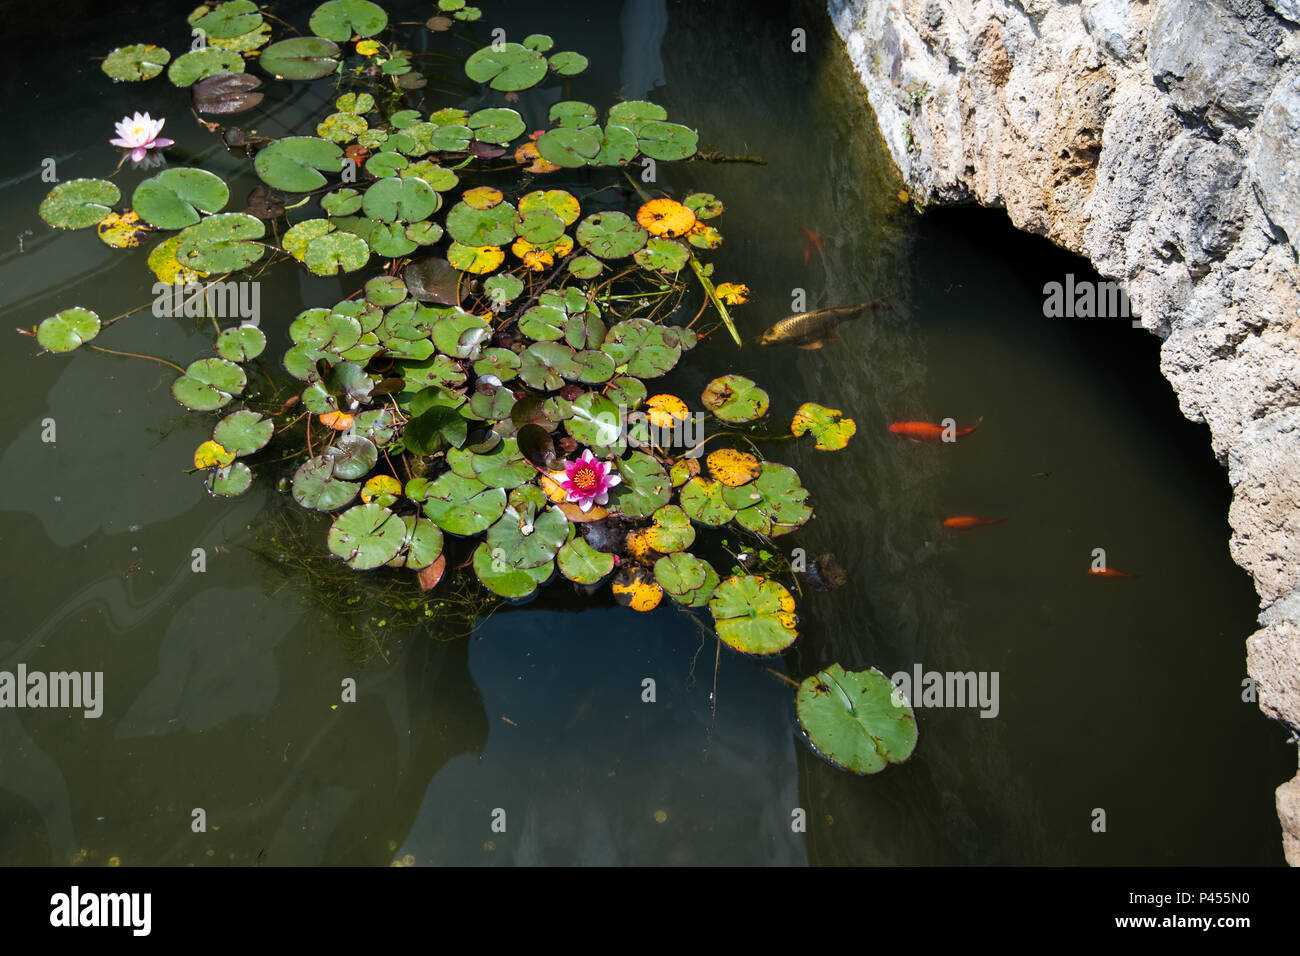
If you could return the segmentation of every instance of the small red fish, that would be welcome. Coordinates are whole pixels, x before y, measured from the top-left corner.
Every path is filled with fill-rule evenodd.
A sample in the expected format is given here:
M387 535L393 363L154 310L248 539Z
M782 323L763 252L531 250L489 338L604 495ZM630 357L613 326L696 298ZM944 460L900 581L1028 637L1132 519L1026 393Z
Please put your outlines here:
M948 518L943 521L943 526L951 529L962 530L983 526L996 525L1002 523L1007 519L991 519L968 516L956 516Z
M810 262L814 249L820 254L824 252L822 240L817 233L805 226L798 227L806 234L808 240L803 255L803 263L806 265Z
M942 425L923 422L908 421L891 423L889 427L890 432L916 441L942 441L946 430ZM953 433L956 438L964 437L975 431L982 419L975 424L965 429L958 429Z
M1142 576L1127 573L1111 568L1103 568L1099 569L1090 567L1087 572L1091 576L1101 578L1123 578L1134 579L1139 578Z

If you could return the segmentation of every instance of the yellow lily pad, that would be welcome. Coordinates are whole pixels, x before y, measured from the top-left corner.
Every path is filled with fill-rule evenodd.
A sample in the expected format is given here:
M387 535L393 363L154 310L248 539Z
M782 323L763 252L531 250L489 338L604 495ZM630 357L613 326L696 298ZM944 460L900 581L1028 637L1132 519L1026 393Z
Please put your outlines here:
M234 462L237 456L219 443L214 440L209 440L202 443L196 450L194 457L194 466L199 469L216 468L225 468Z
M713 478L730 487L738 487L760 476L762 469L762 464L758 458L752 454L733 449L720 449L708 454L706 461L709 472Z
M104 243L115 248L133 248L139 245L143 236L150 231L149 227L141 222L139 215L133 210L123 213L111 213L97 224L97 234Z
M615 600L620 604L641 612L647 612L657 607L663 598L663 588L655 581L653 573L648 569L636 566L623 568L616 576L612 585Z
M678 397L670 394L658 394L647 399L648 416L651 424L660 429L673 428L678 423L685 421L689 415L689 409L685 402Z

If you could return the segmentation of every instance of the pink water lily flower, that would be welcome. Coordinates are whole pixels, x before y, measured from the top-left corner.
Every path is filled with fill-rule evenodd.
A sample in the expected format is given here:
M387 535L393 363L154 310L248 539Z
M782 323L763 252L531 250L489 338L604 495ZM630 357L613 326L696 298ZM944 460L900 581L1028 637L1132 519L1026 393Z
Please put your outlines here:
M565 492L567 501L577 503L583 512L589 512L593 504L604 505L608 502L608 490L621 483L621 476L612 473L613 463L599 461L588 448L577 461L565 461L563 474L557 472L555 478Z
M142 114L137 112L132 116L125 117L114 125L118 136L109 140L111 144L131 150L131 159L137 162L145 158L149 150L173 145L175 141L159 136L166 119L152 119L147 112Z

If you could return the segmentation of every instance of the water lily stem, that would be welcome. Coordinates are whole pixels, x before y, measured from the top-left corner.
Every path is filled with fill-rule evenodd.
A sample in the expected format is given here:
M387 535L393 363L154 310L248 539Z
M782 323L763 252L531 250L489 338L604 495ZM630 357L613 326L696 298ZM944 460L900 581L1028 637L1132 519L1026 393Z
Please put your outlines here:
M764 666L764 670L797 690L801 685L786 675L780 673L769 667Z
M703 268L692 251L689 255L689 262L707 297L721 317L737 346L742 346L742 341L725 305L718 296L711 280L704 273Z
M158 357L137 353L116 350L88 343L86 347L96 351L128 357L134 357L157 362L172 367L182 374L186 371L180 366L172 362Z

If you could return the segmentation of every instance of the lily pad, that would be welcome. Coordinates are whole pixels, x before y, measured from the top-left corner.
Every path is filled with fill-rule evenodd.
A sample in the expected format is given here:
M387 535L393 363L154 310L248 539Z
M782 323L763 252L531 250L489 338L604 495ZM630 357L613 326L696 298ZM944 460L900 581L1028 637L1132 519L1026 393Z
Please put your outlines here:
M720 581L718 574L708 563L686 552L680 552L667 555L656 560L654 566L655 579L674 600L688 607L705 607Z
M524 195L519 201L518 211L521 216L543 210L551 212L558 216L565 226L571 225L578 220L580 212L580 202L570 193L561 189L537 190Z
M719 449L709 454L706 461L710 475L724 485L730 487L738 487L759 477L762 471L762 462L755 455L733 449Z
M241 363L255 358L264 351L266 344L266 336L257 326L246 325L224 329L218 336L215 343L215 350L220 357L232 362Z
M689 256L689 250L679 242L669 239L657 237L651 237L643 248L634 254L634 259L638 265L647 270L671 275L676 273L685 266Z
M637 139L633 131L627 127L610 122L604 129L601 142L601 149L597 156L590 162L594 165L611 166L627 165L638 154L639 148Z
M428 257L409 263L402 272L402 278L410 294L419 301L444 305L459 305L458 289L460 274L456 269L443 259Z
M225 206L229 198L229 191L225 183L217 176L205 170L194 168L171 168L143 181L136 188L132 197L132 208L147 222L161 229L181 229L199 222L201 213L215 213Z
M758 576L730 577L718 586L708 603L719 639L741 653L760 655L778 653L790 645L797 636L794 597L779 583Z
M214 410L222 407L243 390L247 382L245 373L238 365L220 358L199 359L188 366L185 373L172 384L172 393L178 402L188 408L201 411Z
M120 200L121 192L115 184L105 180L88 178L72 180L58 184L50 191L40 205L39 214L48 225L63 229L78 229L94 226L112 213L111 206Z
M714 480L696 476L688 481L681 487L680 498L681 506L692 519L706 525L715 527L723 525L732 520L736 515L736 510L728 504L723 493L727 487Z
M904 762L914 752L919 732L911 705L895 693L894 685L878 669L848 673L838 664L833 664L799 684L796 700L798 718L813 748L833 765L862 775L877 773L890 764Z
M350 272L360 269L366 265L370 257L370 248L366 242L358 236L347 232L334 232L311 241L307 248L304 263L313 274L322 276L335 274L339 271Z
M97 314L93 311L78 307L62 310L52 317L44 319L37 328L37 340L42 347L52 352L68 352L74 350L97 336L101 328L101 323Z
M338 146L317 137L291 136L276 141L259 152L254 159L255 170L268 186L290 192L307 192L325 185L327 181L320 171L339 172L343 167L343 152Z
M388 25L388 16L382 7L367 0L328 0L315 9L309 18L309 27L315 35L339 42L348 41L354 34L361 37L375 36Z
M225 417L214 428L213 439L236 456L250 455L264 447L270 440L274 431L274 422L256 412L248 410L241 410Z
M615 555L593 549L580 535L560 548L557 556L559 569L564 576L575 583L586 585L595 585L611 573L615 564Z
M236 461L227 466L210 472L206 483L209 491L214 495L225 497L233 497L245 493L252 484L252 471L243 461Z
M192 14L188 19L191 26L204 31L208 38L225 39L237 37L255 30L263 23L262 16L256 4L250 0L227 0L210 8L205 5L193 12L208 11L197 17Z
M359 479L368 473L378 461L378 450L369 439L354 434L342 436L335 445L330 447L326 453L334 459L334 476L346 480Z
M466 125L473 131L475 139L481 142L505 146L523 133L526 127L524 121L516 110L505 108L490 108L477 111L469 116Z
M844 418L841 410L828 408L812 402L807 402L800 406L792 419L791 431L797 438L810 431L816 439L815 450L839 450L846 447L849 440L856 432L856 422L851 418Z
M549 112L549 121L563 127L581 129L595 124L597 117L596 108L591 104L579 101L561 101L552 105Z
M360 495L363 504L375 503L385 507L391 507L401 495L402 489L401 483L391 475L379 474L368 479L362 487ZM437 552L441 552L441 532L430 521L429 525L437 531L439 546ZM415 519L407 518L408 535Z
M456 242L469 247L498 246L511 242L515 237L516 210L508 203L502 202L488 209L476 209L463 202L459 202L448 211L445 223L446 230Z
M486 47L477 51L468 58L464 67L466 75L475 82L487 83L494 89L504 91L519 91L533 86L545 76L548 62L541 54L518 43L507 43L496 47Z
M640 125L636 130L638 145L641 152L654 159L668 161L685 159L695 154L698 148L698 136L696 132L679 124L664 122L648 122Z
M248 240L260 239L265 234L265 224L260 220L244 213L224 213L208 217L180 232L176 258L184 267L209 273L232 272L250 265L262 258L266 251L264 247Z
M687 550L695 539L695 532L689 517L683 509L674 505L664 505L653 514L653 523L646 531L648 542L655 551L664 555Z
M116 81L134 82L147 80L158 76L171 58L170 52L165 48L151 44L135 44L113 49L102 62L102 71Z
M624 213L614 211L593 213L585 218L579 225L576 232L577 240L595 256L604 259L617 259L631 255L644 246L649 236L645 230Z
M490 327L487 321L478 315L457 311L439 321L433 331L433 341L439 351L454 358L474 358L489 338Z
M324 511L335 510L349 503L358 494L358 484L334 478L334 461L330 455L318 455L303 463L295 472L292 482L292 496L301 507Z
M512 509L507 509L501 518L487 532L486 543L499 562L514 570L525 570L549 564L565 541L569 531L569 521L559 509L546 509L536 516L535 520L528 522Z
M577 441L594 449L598 455L602 455L617 444L621 434L619 408L614 402L596 392L585 392L572 403L572 416L564 422L565 430Z
M696 214L697 219L705 220L717 217L724 211L724 204L711 193L697 192L684 197L683 204Z
M427 519L404 515L403 520L407 530L404 566L416 571L433 565L442 553L444 542L443 533L435 524ZM385 478L394 485L399 485L391 476L383 475L371 480L375 483Z
M634 452L618 463L618 472L623 481L611 491L611 508L630 518L646 518L670 501L672 491L671 482L658 461L651 456L641 452Z
M551 56L548 61L549 67L561 76L571 76L579 74L587 68L589 61L585 56L571 51L562 51Z
M176 87L187 87L199 80L218 75L244 72L244 60L238 53L211 47L199 50L193 50L183 54L173 61L168 69L168 78Z
M663 589L655 580L653 574L645 568L633 565L623 567L615 577L611 588L616 601L620 604L640 612L650 612L659 605L663 596Z
M812 509L805 503L809 493L802 486L794 469L776 462L764 462L762 472L756 480L737 487L723 487L722 495L727 505L737 510L736 521L746 528L757 533L774 537L791 532L805 523L812 517Z
M367 189L363 201L363 210L366 216L390 222L398 220L412 222L424 219L437 209L441 201L439 195L423 179L391 177L378 180Z
M258 59L261 68L277 78L295 80L312 80L329 75L338 69L340 49L333 41L319 37L294 37L266 46Z
M618 323L609 329L601 349L611 357L619 368L638 378L654 378L665 374L677 365L681 354L681 348L672 329L658 325L645 319L637 318Z
M635 134L641 125L650 122L667 120L667 112L662 106L646 101L629 100L615 104L609 111L609 122L630 128Z
M362 504L351 508L336 519L328 534L328 545L331 552L340 557L354 570L365 570L379 567L392 559L400 552L406 539L406 527L401 518L379 504Z
M536 141L537 149L542 158L558 166L574 168L584 166L598 155L601 148L601 139L586 129L561 128L548 131Z
M534 593L539 586L549 580L554 572L554 561L547 562L537 567L521 570L512 569L502 561L500 551L494 559L492 550L485 542L480 544L473 554L473 565L475 573L481 583L491 591L507 599L523 599Z
M500 518L506 508L506 493L502 488L491 487L476 479L465 478L448 471L429 485L424 500L424 513L445 531L459 535L473 535L484 531Z
M763 416L769 407L768 394L747 377L732 374L716 378L707 385L701 397L704 406L720 419L732 423L752 422Z

